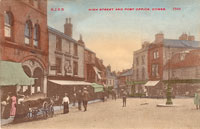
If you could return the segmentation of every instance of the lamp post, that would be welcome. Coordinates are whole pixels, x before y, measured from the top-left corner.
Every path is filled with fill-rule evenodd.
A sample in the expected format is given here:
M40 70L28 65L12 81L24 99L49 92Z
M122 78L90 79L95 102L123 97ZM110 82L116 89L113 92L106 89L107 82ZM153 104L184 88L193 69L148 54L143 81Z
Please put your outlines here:
M171 65L170 60L170 46L168 46L169 57L168 70L168 81L166 95L167 98L166 105L172 105L173 104L172 99L172 91L170 79L170 72L171 68L170 63ZM172 56L171 55L171 57L172 57Z

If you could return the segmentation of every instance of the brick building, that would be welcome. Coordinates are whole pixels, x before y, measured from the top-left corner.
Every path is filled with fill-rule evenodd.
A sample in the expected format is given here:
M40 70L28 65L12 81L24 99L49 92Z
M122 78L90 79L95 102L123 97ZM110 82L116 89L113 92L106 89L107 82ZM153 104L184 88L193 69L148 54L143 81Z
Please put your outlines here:
M165 91L164 87L165 88L166 87L163 83L162 84L164 67L171 57L176 54L187 50L191 50L200 48L200 42L196 41L194 41L194 36L188 36L187 34L183 34L178 38L180 39L166 39L164 38L164 34L160 33L159 33L155 35L155 41L149 45L148 54L148 71L149 81L144 85L147 87L149 87L149 91L152 90L152 95L163 95Z
M16 62L21 63L23 68L25 72L28 76L36 79L34 84L30 87L25 86L21 88L24 90L28 90L29 94L34 93L41 92L46 93L47 81L48 57L48 40L47 17L47 1L45 0L40 1L40 0L29 1L25 0L1 0L0 3L0 60L11 62Z
M199 84L200 82L199 80L200 76L200 51L198 50L194 50L190 51L184 51L180 53L178 53L172 56L172 58L168 61L164 67L163 79L166 80L173 80L177 82L172 84L173 90L173 94L177 96L183 96L185 95L189 96L193 96L196 91L196 90L200 88Z
M103 63L103 60L98 58L97 56L95 59L95 65L94 69L96 74L96 81L95 79L96 83L98 83L104 86L105 87L107 79L106 78L106 68Z
M85 74L84 78L85 76L85 81L93 83L93 82L97 82L98 76L99 75L95 75L100 73L96 73L95 70L96 70L95 67L95 62L96 54L92 51L87 48L85 48L84 63L84 71L85 69L84 74Z
M118 81L118 94L120 94L120 90L122 89L126 89L129 94L131 94L133 91L132 92L133 88L132 90L132 85L128 85L131 83L129 82L133 82L133 77L134 71L133 73L133 68L124 70L120 73L119 73L117 77Z

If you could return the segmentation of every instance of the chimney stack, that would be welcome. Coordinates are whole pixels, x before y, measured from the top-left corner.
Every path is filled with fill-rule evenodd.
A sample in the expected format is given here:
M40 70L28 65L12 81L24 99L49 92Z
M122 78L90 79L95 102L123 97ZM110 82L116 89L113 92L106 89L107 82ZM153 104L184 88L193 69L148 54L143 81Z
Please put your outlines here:
M79 44L85 45L83 40L82 39L82 35L80 33L80 40L79 38L78 43L81 43Z
M162 43L164 39L164 34L163 33L159 33L155 35L155 43Z
M148 41L144 41L142 45L142 49L143 48L147 47L150 43Z
M73 25L71 23L71 18L66 18L66 23L64 25L64 34L68 35L68 36L72 37L72 29Z
M185 33L183 33L179 38L179 40L188 40L188 35Z
M189 37L188 35L188 40L190 41L194 41L195 39L195 37L190 35Z

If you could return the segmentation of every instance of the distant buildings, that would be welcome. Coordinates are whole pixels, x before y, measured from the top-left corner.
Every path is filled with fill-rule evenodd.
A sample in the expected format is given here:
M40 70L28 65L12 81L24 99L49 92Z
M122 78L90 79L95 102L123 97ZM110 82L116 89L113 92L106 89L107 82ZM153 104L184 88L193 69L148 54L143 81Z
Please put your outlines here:
M118 89L117 84L117 77L115 72L113 71L111 71L111 67L109 64L106 68L106 80L107 78L106 83L106 87L110 87L111 88L116 90L114 91L117 91L117 87Z
M118 74L117 78L118 80L118 93L120 93L120 90L123 89L127 90L127 91L130 95L133 91L132 83L131 83L133 80L133 75L134 73L132 68L130 69L124 70Z

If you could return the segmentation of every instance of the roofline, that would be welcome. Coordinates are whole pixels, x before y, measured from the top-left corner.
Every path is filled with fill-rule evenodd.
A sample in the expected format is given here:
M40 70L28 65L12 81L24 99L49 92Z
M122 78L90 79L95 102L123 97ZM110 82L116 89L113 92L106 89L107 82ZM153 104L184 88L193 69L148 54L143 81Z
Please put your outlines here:
M69 36L58 30L49 26L48 27L48 31L60 36L75 43L77 43L79 42Z
M180 40L182 41L186 41L193 42L199 42L200 44L200 41L192 40ZM165 39L165 38L162 40L176 40L180 41L179 39Z
M89 51L95 54L96 54L96 53L89 49L85 47L85 50Z

